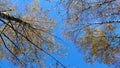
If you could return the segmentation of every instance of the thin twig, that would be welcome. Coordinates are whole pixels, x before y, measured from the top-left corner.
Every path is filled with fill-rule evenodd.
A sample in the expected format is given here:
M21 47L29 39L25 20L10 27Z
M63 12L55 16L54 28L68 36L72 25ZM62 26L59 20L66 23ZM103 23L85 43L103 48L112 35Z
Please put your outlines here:
M2 36L2 35L0 35L2 41L6 49L14 56L20 64L23 64L22 62L20 62L20 61L17 57L7 46ZM25 64L25 63L24 64Z

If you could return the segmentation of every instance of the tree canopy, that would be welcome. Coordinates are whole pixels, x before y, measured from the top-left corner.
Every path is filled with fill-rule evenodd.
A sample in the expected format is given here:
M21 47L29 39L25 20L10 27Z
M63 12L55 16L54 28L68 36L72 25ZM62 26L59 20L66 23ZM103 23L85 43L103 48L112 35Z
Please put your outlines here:
M46 55L53 59L56 63L52 67L66 68L66 65L65 65L58 60L55 56L54 56L50 54L56 52L60 51L63 52L62 50L61 43L55 40L57 39L54 38L61 40L61 39L54 35L54 31L53 31L56 25L55 26L56 23L54 18L48 16L48 14L49 10L42 8L40 4L40 0L20 0L22 1L16 0L17 1L11 0L0 0L0 58L5 58L11 61L12 63L17 64L24 68L25 67L33 68L36 66L35 65L41 68L45 68L49 66L49 64L44 64L48 61L45 60ZM84 55L83 57L87 63L93 63L97 61L98 62L103 63L109 65L114 65L115 67L116 68L120 68L120 64L119 66L120 60L120 49L120 5L119 7L120 1L118 0L57 0L56 3L58 6L54 6L56 10L58 8L62 8L63 12L66 11L63 24L63 34L65 38L67 38L73 42L76 46ZM57 10L59 15L61 11L62 10ZM53 0L47 0L46 1L50 2Z
M113 61L117 58L114 56L120 53L120 18L120 5L119 7L120 1L118 0L68 0L64 2L63 3L63 4L66 10L66 19L65 24L66 28L64 28L64 33L63 31L64 36L70 39L76 44L80 51L84 52L84 58L86 61L87 62L93 63L95 61L99 61L97 62L104 63L110 65L114 65L119 68L120 67L115 65L120 65Z
M47 10L42 9L42 8L39 3L40 3L39 0L30 0L24 1L25 3L22 2L22 3L17 2L17 0L13 2L14 1L6 0L0 0L0 57L2 58L6 58L12 62L16 64L18 64L22 67L30 65L30 67L34 67L33 63L34 63L40 67L43 68L45 65L44 61L45 57L46 54L54 60L59 64L64 67L64 65L58 61L55 57L50 54L50 52L55 52L53 51L58 50L60 49L59 45L55 42L54 37L53 31L52 31L55 25L55 22L53 18L48 18L47 15Z

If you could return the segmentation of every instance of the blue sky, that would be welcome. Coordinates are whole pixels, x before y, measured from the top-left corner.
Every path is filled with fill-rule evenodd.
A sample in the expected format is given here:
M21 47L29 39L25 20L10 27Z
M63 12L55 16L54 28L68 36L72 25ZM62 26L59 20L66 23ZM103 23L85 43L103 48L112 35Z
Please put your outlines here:
M57 58L59 61L63 63L63 64L68 66L68 68L112 68L106 65L95 62L94 64L88 64L84 61L82 57L82 53L80 53L74 44L70 41L64 38L61 34L62 27L63 21L62 16L57 15L57 10L54 9L57 9L53 6L55 6L55 2L58 0L52 0L51 3L47 2L44 0L40 0L41 2L40 3L42 7L47 9L50 8L50 11L48 16L51 17L52 17L56 20L57 24L56 22L56 28L54 30L55 35L57 35L59 37L63 40L64 40L65 43L63 43L65 47L68 47L66 51L67 55L68 56L61 57L63 58L59 57ZM15 66L5 59L1 59L3 60L0 60L0 67L3 68L18 68L18 66ZM17 0L18 2L22 4L25 0ZM62 11L63 14L65 11Z

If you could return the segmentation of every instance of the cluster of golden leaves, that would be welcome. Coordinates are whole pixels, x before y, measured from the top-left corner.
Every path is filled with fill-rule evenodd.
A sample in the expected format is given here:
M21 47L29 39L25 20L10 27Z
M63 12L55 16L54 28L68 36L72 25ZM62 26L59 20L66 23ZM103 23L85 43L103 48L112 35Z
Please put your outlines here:
M25 65L30 62L31 66L33 62L37 63L42 67L44 66L43 61L44 57L44 53L39 50L43 47L46 47L46 52L53 52L54 49L55 51L55 46L54 39L53 35L52 30L54 27L55 22L52 18L48 18L47 15L47 10L42 9L40 5L38 4L40 4L39 0L31 0L25 1L25 3L21 3L16 2L20 0L13 1L7 0L2 1L4 0L0 1L0 13L9 17L16 18L23 21L24 22L20 22L16 20L14 20L3 18L0 17L2 23L1 24L0 29L1 35L0 35L3 39L4 40L0 39L0 57L6 58L12 61L12 62L16 62L16 60L22 64L21 66ZM23 1L24 2L24 0L21 0L21 2ZM46 46L43 46L44 45Z
M66 23L67 28L65 28L64 33L65 37L69 38L70 39L76 44L77 44L77 47L79 47L81 51L83 50L85 56L83 57L89 62L93 62L97 60L99 62L101 62L107 64L113 64L113 62L115 58L115 54L120 53L120 47L119 43L120 37L120 24L119 24L120 22L118 18L120 14L119 13L119 8L120 6L118 5L120 2L120 1L116 0L83 0L85 1L79 0L67 0L66 3L63 4L67 6L65 7L67 15L65 25Z

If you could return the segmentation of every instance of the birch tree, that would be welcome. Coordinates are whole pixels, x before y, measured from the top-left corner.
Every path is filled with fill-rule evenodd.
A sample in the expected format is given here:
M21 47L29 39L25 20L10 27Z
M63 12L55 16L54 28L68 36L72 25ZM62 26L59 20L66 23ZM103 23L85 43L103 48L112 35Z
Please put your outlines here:
M28 66L32 68L35 64L42 68L45 67L44 60L45 56L47 55L52 58L55 62L59 64L63 67L65 66L56 59L58 58L56 58L49 53L56 51L54 50L59 50L59 46L55 43L54 36L52 32L52 31L54 27L55 22L53 18L48 18L48 13L46 13L47 11L42 8L41 8L39 0L20 0L22 1L16 0L15 1L9 0L0 0L0 58L5 58L9 60L13 63L20 65L21 67L25 67Z
M116 64L114 61L116 59L115 54L116 54L120 53L120 5L119 7L120 1L118 0L66 0L68 1L63 0L61 1L60 1L64 7L66 11L66 14L65 27L63 32L64 36L72 41L76 44L78 49L84 53L84 57L83 57L86 61L87 62L93 63L94 61L98 61L98 62L110 65L115 65L117 67L117 65L119 66L119 64Z

